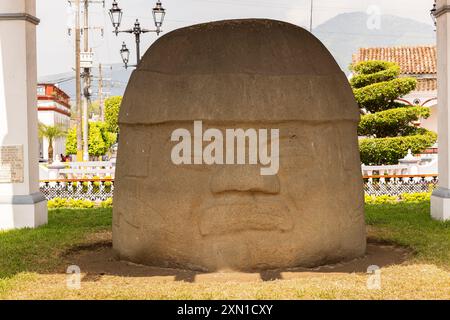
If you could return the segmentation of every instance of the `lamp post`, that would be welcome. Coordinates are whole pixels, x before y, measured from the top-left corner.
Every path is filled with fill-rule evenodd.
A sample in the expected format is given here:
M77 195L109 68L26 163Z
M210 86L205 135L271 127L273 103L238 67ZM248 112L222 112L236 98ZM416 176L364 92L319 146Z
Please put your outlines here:
M112 8L109 10L109 14L112 22L115 34L118 35L118 29L120 26L123 14L122 10L118 7L118 4L116 0L114 0L112 4Z
M122 47L120 51L123 63L124 63L125 67L125 69L127 69L129 60L129 56L130 54L129 50L126 45L125 42L123 42Z
M433 5L433 7L430 11L430 15L433 21L434 26L436 27L437 22L436 18L436 14L437 8L436 1Z
M162 6L162 3L158 0L155 7L153 9L153 16L155 24L157 34L158 36L161 31L161 28L164 21L165 14L165 10Z
M160 0L158 0L155 6L152 11L155 25L156 29L151 30L142 28L138 19L136 19L133 29L119 30L121 23L123 12L119 7L117 0L113 0L112 7L109 11L109 13L114 30L113 32L117 35L120 33L125 33L134 34L135 38L136 48L136 67L140 62L141 58L140 53L140 42L141 34L149 33L150 32L154 32L158 35L162 32L161 28L164 21L166 10L164 9ZM127 48L124 42L120 51L126 69L128 67L129 57L129 49Z

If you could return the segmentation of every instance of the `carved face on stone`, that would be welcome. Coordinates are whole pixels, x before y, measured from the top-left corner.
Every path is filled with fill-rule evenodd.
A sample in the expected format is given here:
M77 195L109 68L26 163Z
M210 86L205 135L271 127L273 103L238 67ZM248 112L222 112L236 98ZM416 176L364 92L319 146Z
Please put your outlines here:
M211 23L178 30L160 39L147 53L138 69L133 73L121 108L120 121L121 132L116 176L113 235L114 247L123 258L146 264L204 270L232 269L244 270L317 265L364 255L365 243L362 186L356 131L358 110L346 79L330 55L317 39L304 30L289 24L267 20L239 20ZM188 130L194 140L194 120L203 122L203 131L215 129L225 134L226 129L279 130L279 167L274 175L261 175L262 164L194 164L194 154L192 164L174 164L171 154L176 143L171 138L174 131L181 128ZM202 148L211 143L203 141Z

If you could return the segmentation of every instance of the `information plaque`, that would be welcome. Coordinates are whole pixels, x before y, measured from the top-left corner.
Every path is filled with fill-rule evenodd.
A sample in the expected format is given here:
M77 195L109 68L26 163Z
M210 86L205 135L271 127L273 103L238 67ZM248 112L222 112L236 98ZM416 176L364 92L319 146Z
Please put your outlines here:
M0 147L0 183L23 183L24 168L23 149L23 145L5 145Z

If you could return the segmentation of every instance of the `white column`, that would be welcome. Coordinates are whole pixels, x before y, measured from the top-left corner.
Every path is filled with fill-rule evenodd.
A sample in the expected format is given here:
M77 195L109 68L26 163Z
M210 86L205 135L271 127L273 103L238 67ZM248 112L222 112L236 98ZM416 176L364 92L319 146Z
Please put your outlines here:
M47 208L45 199L39 191L37 108L37 97L36 86L37 78L36 55L36 26L39 21L35 16L35 0L0 0L0 7L0 230L29 227L35 227L47 223Z
M450 90L450 0L437 0L437 50L438 60L437 64L438 72L438 134L439 160L438 165L439 183L438 187L434 191L431 198L431 214L433 218L440 220L450 220L450 136L450 104L449 96Z

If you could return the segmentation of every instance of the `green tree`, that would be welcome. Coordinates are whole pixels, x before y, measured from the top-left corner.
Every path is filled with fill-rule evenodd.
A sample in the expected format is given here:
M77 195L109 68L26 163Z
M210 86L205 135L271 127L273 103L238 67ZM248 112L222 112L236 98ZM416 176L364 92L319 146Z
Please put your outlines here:
M115 143L116 138L116 134L108 131L108 127L106 123L102 122L92 122L89 126L89 155L94 156L102 156L106 154L111 146Z
M358 129L358 134L368 137L360 140L361 161L368 165L397 164L399 159L403 158L407 153L409 148L416 153L420 152L434 144L437 138L435 133L414 126L414 122L422 118L428 118L430 114L429 108L417 106L412 107L398 102L398 99L415 89L417 82L415 78L400 77L400 67L395 63L383 61L366 61L349 66L354 75L350 81L356 100L363 113Z
M98 100L91 102L88 107L88 112L91 118L94 115L100 116L100 101Z
M102 126L97 123L91 123L89 126L89 134L88 141L89 141L88 145L89 155L92 156L101 156L107 153L108 149L107 145L107 141L105 141L102 131Z
M49 164L53 163L54 150L53 147L53 142L58 138L66 136L66 132L60 125L56 125L52 126L50 125L45 125L41 123L39 123L39 137L48 139L48 160Z
M109 132L107 124L103 122L90 122L89 124L88 147L88 151L90 156L98 157L106 154L111 146L116 142L117 133ZM75 128L70 129L67 137L66 144L66 152L69 154L76 154L77 150L76 126Z
M70 129L69 128L66 140L66 153L72 155L77 154L77 136L76 127L74 127Z
M118 119L120 107L122 101L122 97L120 96L114 96L105 100L104 104L105 112L104 118L108 128L108 131L115 133L119 133Z

